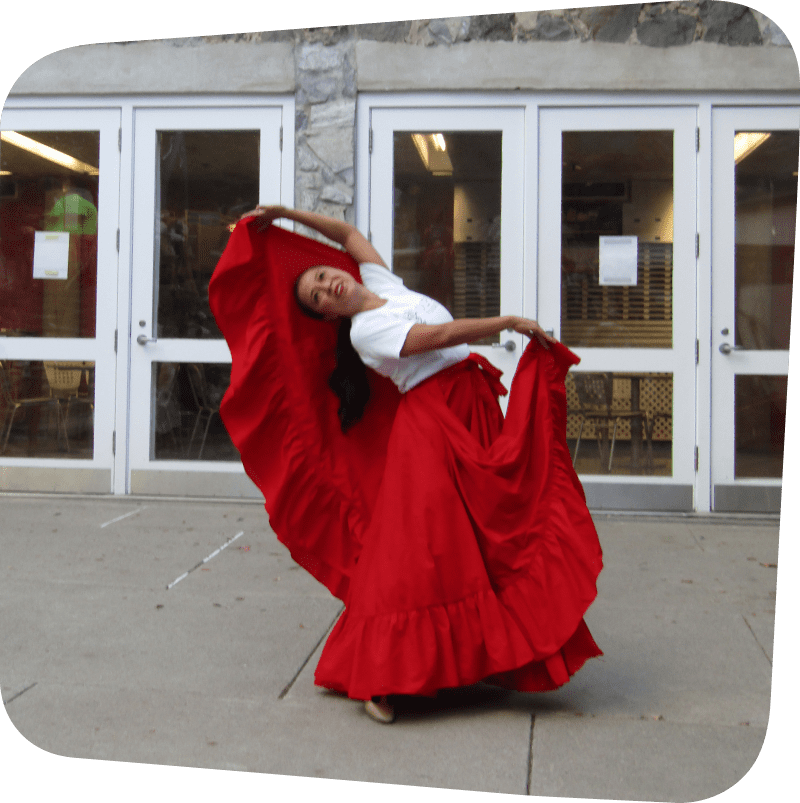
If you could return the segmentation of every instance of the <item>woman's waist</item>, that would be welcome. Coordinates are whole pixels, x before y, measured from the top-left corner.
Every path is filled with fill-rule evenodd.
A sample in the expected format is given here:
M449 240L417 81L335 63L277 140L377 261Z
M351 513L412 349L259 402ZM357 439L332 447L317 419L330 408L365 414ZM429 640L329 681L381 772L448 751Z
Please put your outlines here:
M470 352L467 357L453 364L443 367L435 373L418 383L415 387L419 387L431 381L440 381L454 378L460 374L471 371L479 371L490 386L495 396L502 396L507 395L508 391L500 380L503 372L495 366L483 355L475 352Z

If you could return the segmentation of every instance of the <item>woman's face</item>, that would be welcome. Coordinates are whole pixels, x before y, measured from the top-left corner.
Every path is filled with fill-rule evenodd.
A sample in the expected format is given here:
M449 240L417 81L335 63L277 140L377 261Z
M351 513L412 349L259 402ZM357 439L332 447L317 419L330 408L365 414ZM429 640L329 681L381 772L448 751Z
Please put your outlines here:
M306 270L298 280L297 291L301 303L310 309L320 314L327 320L333 320L340 317L350 317L360 310L362 301L360 292L361 286L348 272L328 266L321 265Z

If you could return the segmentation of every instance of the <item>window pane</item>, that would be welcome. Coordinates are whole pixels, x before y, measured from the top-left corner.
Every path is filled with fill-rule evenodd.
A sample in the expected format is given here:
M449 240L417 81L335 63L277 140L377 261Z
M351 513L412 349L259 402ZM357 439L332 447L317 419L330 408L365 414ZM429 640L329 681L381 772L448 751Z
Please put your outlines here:
M567 376L566 384L568 408L567 440L579 474L649 475L672 476L672 433L673 381L670 373L650 373L616 372L594 373L571 371Z
M562 142L562 302L561 339L568 346L672 348L673 168L673 131L603 131L597 132L564 132ZM629 277L614 277L600 262L600 238L623 238L633 242L629 263Z
M236 461L240 459L219 416L219 407L223 396L230 383L231 364L205 363L165 363L153 363L153 385L155 389L155 408L154 459Z
M89 459L93 458L94 390L94 363L78 361L63 362L45 361L7 360L0 363L0 419L2 426L0 433L0 454L11 457Z
M735 379L735 477L781 477L782 473L787 391L787 376L759 376L737 375Z
M0 265L2 269L2 291L0 295L0 336L95 337L95 325L97 274L97 241L99 166L99 132L32 132L2 131L0 135Z
M157 140L158 160L156 243L156 282L157 338L223 338L208 307L208 283L234 225L241 215L257 206L259 185L259 131L159 131Z
M394 134L394 222L393 269L409 288L434 298L447 307L455 318L496 316L500 314L500 238L502 134L498 132L398 133ZM479 342L487 344L500 341L497 335Z
M737 132L734 141L736 210L735 214L736 344L749 349L788 349L790 323L798 178L798 132Z

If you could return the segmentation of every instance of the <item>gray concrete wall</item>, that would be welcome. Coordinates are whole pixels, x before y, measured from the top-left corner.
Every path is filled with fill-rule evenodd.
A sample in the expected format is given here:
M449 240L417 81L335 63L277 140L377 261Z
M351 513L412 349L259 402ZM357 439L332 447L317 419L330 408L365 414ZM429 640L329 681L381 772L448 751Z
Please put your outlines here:
M745 49L700 41L682 46L659 48L573 39L566 42L552 42L536 46L521 46L515 42L468 42L452 47L430 48L421 59L417 49L406 45L368 41L356 42L359 91L447 90L532 90L555 91L795 91L799 89L797 61L791 48L755 47Z
M595 91L796 92L800 87L797 60L784 33L763 14L736 3L703 1L655 3L422 20L142 42L89 45L57 52L35 63L22 74L10 92L14 96L177 94L294 94L296 103L295 205L352 220L355 158L354 133L356 95L366 91Z
M264 43L256 41L197 41L188 39L177 41L160 40L137 42L84 45L56 52L34 63L19 78L11 89L10 98L18 95L177 94L219 93L293 93L295 88L293 45L286 42Z

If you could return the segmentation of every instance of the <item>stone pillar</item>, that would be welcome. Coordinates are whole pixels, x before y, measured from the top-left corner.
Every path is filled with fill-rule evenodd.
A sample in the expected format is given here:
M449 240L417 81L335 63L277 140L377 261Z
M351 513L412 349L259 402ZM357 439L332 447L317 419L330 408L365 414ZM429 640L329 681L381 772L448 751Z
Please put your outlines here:
M355 59L354 39L349 37L331 44L324 41L302 42L296 48L296 171L295 175L296 207L308 211L315 211L352 222L354 218L355 112L356 104ZM316 233L303 230L308 234L319 237Z

